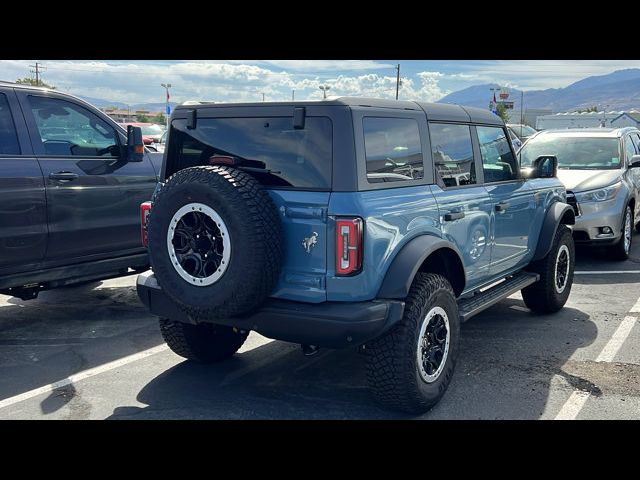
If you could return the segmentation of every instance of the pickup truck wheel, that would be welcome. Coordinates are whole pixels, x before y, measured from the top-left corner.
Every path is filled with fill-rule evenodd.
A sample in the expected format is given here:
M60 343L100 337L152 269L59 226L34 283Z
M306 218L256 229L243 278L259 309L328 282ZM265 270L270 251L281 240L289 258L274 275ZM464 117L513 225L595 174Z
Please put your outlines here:
M234 168L218 166L201 166L184 169L173 175L158 192L148 218L149 259L157 280L162 289L182 310L193 318L212 319L246 314L257 308L275 288L280 273L283 255L282 227L278 211L268 194L252 176Z
M409 413L418 414L426 412L438 402L445 392L453 374L458 350L460 325L457 302L452 288L447 279L440 275L418 273L413 283L406 301L405 312L402 320L383 336L367 344L365 350L367 358L367 378L375 398L385 406Z
M230 357L241 347L248 336L248 332L236 332L230 327L212 324L192 325L161 318L159 322L162 335L167 344L173 352L187 359L202 363L211 363L220 361Z
M610 248L610 253L612 259L619 260L625 260L629 258L633 233L633 213L631 206L627 206L623 218L621 236L620 240Z
M541 274L539 281L525 288L521 291L524 302L528 308L537 313L553 313L561 309L565 304L569 296L573 281L575 262L575 249L571 231L566 225L559 225L550 252L542 259L531 264L528 270Z

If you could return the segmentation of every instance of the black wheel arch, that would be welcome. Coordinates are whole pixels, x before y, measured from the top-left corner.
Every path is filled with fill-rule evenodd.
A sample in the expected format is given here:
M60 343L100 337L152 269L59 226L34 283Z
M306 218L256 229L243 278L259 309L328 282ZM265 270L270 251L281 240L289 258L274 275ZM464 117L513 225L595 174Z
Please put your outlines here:
M547 255L551 248L559 225L575 225L575 213L573 209L569 204L561 202L555 202L548 209L545 216L535 252L532 261L540 260Z
M444 239L431 235L421 235L409 241L400 251L393 260L387 271L377 296L378 298L399 299L405 298L408 294L415 276L419 272L440 274L449 280L454 290L455 295L459 296L465 288L466 280L462 258L458 248L452 243Z

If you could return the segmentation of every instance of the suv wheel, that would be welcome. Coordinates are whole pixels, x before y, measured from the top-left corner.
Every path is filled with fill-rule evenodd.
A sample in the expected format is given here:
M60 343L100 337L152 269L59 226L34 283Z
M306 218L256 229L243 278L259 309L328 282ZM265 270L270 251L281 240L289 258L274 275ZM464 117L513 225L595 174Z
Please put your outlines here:
M622 226L622 234L620 240L615 245L611 247L611 255L613 259L621 260L625 260L629 258L633 233L633 213L631 206L627 206L624 214Z
M418 273L413 283L406 301L405 312L402 320L383 336L367 344L365 350L367 357L367 377L375 398L385 406L409 413L417 414L426 412L438 402L446 390L453 374L458 350L460 324L456 298L450 283L442 275Z
M158 192L148 219L149 258L158 282L166 294L186 313L194 318L212 319L249 313L260 305L275 287L280 273L283 255L282 227L278 212L269 195L252 176L235 168L215 166L202 166L184 169L174 174Z
M531 263L529 270L540 274L540 280L521 291L525 305L534 312L541 313L552 313L558 311L565 305L571 290L573 279L575 263L575 250L571 230L565 225L559 225L550 252L542 259Z
M173 352L187 359L203 363L211 363L223 360L232 356L244 344L249 332L242 333L234 331L232 327L210 324L192 325L161 318L159 322L162 335L167 344Z

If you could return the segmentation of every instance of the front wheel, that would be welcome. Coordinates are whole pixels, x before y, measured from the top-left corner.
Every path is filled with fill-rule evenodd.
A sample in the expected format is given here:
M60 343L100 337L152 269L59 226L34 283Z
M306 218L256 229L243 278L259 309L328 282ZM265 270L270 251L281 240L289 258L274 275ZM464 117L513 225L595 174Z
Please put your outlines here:
M164 340L173 352L187 359L202 363L211 363L220 361L230 357L242 346L248 336L248 332L235 331L232 327L212 324L205 324L193 325L160 318L160 329Z
M383 336L367 344L365 350L367 357L367 378L375 398L387 407L409 413L418 414L426 412L436 404L444 394L453 375L458 349L460 327L458 309L454 292L448 280L441 275L418 273L413 283L406 301L405 311L402 320Z
M522 295L525 305L534 312L541 313L553 313L560 310L565 304L569 296L572 286L575 264L575 249L571 231L566 225L559 225L551 249L546 257L531 264L529 270L540 274L540 280L522 290Z
M633 212L630 206L627 206L624 214L622 226L622 234L620 240L612 247L610 252L613 259L620 260L625 260L629 258L631 246L633 230Z

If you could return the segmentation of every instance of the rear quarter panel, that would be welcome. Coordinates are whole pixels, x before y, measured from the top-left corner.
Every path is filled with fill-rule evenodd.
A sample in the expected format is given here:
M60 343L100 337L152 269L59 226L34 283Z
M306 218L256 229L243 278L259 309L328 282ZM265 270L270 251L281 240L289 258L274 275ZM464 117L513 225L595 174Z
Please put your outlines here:
M426 234L440 237L439 212L436 202L428 186L415 186L349 193L332 193L329 205L329 217L327 233L327 301L366 301L376 297L389 266L404 245L417 236ZM335 275L335 216L346 216L362 217L365 224L364 238L363 269L358 275L347 277L339 277Z

